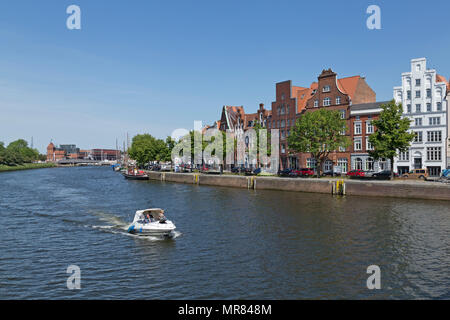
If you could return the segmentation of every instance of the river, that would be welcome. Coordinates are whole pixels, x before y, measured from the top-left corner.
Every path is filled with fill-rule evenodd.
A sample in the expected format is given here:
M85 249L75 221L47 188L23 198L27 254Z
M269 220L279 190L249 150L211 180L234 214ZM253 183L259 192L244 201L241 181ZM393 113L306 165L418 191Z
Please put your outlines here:
M450 206L449 202L355 197L333 197L329 195L274 191L265 191L189 185L151 181L129 181L107 167L71 167L0 173L0 299L402 299L431 298L450 299ZM148 238L126 234L126 227L132 220L136 210L151 207L165 208L167 217L177 225L177 231L173 239ZM77 265L81 271L81 290L69 290L66 286L68 265ZM381 272L381 290L369 290L366 285L369 265L379 265Z

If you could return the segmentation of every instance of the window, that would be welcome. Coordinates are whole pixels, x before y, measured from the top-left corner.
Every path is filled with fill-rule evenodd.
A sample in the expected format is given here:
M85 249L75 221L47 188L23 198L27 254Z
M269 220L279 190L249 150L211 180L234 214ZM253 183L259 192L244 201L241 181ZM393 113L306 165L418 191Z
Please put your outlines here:
M316 100L314 102L314 107L318 107L319 106L319 102L320 101Z
M354 142L354 150L357 151L361 151L362 149L362 142L360 138L359 139L355 139Z
M430 161L441 161L441 147L428 147L427 150L427 160Z
M281 153L285 153L286 151L286 149L285 144L282 144L281 147Z
M341 168L341 172L344 173L346 173L348 170L348 160L345 158L339 158L337 164L337 166Z
M374 127L372 123L372 121L366 121L366 133L368 134L372 134L374 131Z
M442 104L443 103L439 102L437 104L437 111L442 111Z
M315 169L316 167L317 162L316 161L314 158L308 158L307 161L307 167L311 169Z
M387 170L386 161L386 159L385 158L381 158L378 163L379 167L380 170L382 171Z
M442 142L442 132L440 131L428 131L427 134L427 141L430 142Z
M420 86L421 84L421 79L416 79L416 86Z
M419 143L423 141L423 133L420 131L416 132L415 131L415 135L414 142Z
M415 118L415 126L422 126L422 118Z
M410 100L411 100L411 92L409 89L407 92L407 99Z
M432 103L427 103L427 112L431 112L432 111L431 104Z
M369 171L373 171L374 169L374 159L372 158L367 158L366 161L366 170Z
M330 160L326 160L324 164L324 171L331 171L333 167L333 162Z
M285 113L285 108L283 104L281 107L281 113L279 114L284 115Z
M353 169L358 170L363 170L363 162L361 158L356 158L355 163L355 168Z
M281 130L281 139L285 139L286 135L285 137L285 130Z
M416 98L420 98L421 96L421 92L422 91L419 90L415 91L415 96Z
M408 104L407 107L407 111L408 113L412 113L412 109L411 104Z
M420 113L421 111L421 104L416 104L416 113Z
M327 85L323 87L323 92L330 92L330 87L331 86Z
M366 139L366 150L374 150L373 146L370 142L368 136Z
M339 146L338 151L341 152L345 152L346 150L346 148L341 146Z
M431 93L432 95L431 89L428 89L426 90L427 98L431 98Z
M282 94L281 96L281 100L285 100L285 94Z
M331 99L328 97L324 99L323 102L323 106L330 106L331 104Z
M429 125L440 125L440 118L438 117L431 117L433 118L429 118Z
M289 114L289 105L287 105L286 108L286 114Z
M409 161L409 151L405 151L407 152L400 152L399 155L399 161Z
M340 113L341 119L345 119L346 117L346 110L340 110Z
M355 122L354 127L354 134L356 135L360 135L362 130L361 125L361 123L359 122Z
M285 126L285 120L281 120L281 128L284 128Z
M339 96L337 97L336 98L336 105L340 105L341 103L341 97Z

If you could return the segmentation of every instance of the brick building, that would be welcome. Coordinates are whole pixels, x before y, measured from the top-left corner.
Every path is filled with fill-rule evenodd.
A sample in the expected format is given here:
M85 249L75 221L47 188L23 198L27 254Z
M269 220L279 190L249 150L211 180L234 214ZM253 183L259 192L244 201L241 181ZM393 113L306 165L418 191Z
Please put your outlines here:
M47 162L54 162L65 159L66 157L66 152L64 149L58 148L52 143L50 143L47 148Z
M374 133L376 129L373 124L372 121L377 119L382 111L381 105L388 103L388 101L384 102L380 102L350 105L350 135L352 144L351 149L350 163L349 170L380 171L391 169L390 159L381 159L377 161L370 157L368 152L373 149L369 141L370 135Z
M312 157L310 153L295 153L290 150L287 142L287 138L290 134L296 119L306 112L313 112L321 108L325 108L341 112L342 118L346 120L347 124L347 128L346 135L351 139L350 106L353 104L374 103L376 100L376 94L366 82L364 77L356 76L338 79L336 74L330 69L322 71L318 78L318 82L314 82L308 87L300 87L292 86L291 81L287 81L276 84L276 101L272 103L272 117L271 128L280 129L280 168L286 168L315 167L316 161ZM351 161L351 147L344 150L338 150L331 152L329 158L324 164L323 170L330 170L334 166L341 166L343 172L346 172Z

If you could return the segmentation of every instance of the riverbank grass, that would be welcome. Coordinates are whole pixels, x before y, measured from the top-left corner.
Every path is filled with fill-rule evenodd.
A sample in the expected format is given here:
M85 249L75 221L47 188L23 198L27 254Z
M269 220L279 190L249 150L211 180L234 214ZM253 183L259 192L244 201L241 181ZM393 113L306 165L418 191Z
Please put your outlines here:
M13 166L0 165L0 172L16 171L23 170L28 170L46 168L50 168L55 167L57 166L53 163L29 163L21 165Z

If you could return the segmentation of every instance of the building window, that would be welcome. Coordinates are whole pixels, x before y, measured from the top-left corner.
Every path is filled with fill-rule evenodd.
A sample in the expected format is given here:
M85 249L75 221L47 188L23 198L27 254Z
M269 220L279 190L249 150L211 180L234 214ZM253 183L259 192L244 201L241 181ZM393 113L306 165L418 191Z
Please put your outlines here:
M341 152L345 152L346 150L346 148L341 146L339 146L338 151Z
M281 120L281 128L284 128L285 126L285 120Z
M314 107L318 107L319 106L319 102L320 101L316 100L314 102Z
M440 118L438 117L431 117L433 118L429 118L429 125L440 125Z
M372 134L374 131L374 127L372 123L372 121L366 121L366 133L368 134Z
M374 171L374 159L372 158L367 158L366 161L366 170L369 171Z
M407 152L400 152L399 155L399 160L402 161L409 161L409 151L405 151Z
M324 171L331 171L333 167L333 162L330 160L326 160L324 164Z
M286 114L289 114L289 105L287 105L286 108Z
M337 97L336 98L336 105L340 105L341 103L341 97L339 96Z
M420 98L421 96L421 92L422 91L419 90L415 91L415 96L416 98Z
M345 158L340 158L339 160L338 158L337 166L341 168L341 172L344 173L346 173L348 170L348 160Z
M422 126L422 118L415 118L415 126Z
M281 147L281 153L283 153L283 155L286 151L285 144L282 144Z
M437 111L442 111L442 104L443 103L439 102L437 104Z
M340 110L340 113L341 119L345 119L346 117L346 110Z
M427 103L427 112L431 112L432 110L431 103Z
M285 137L285 130L281 130L281 138L284 139L285 139L286 135Z
M407 92L407 99L410 100L411 100L411 92L409 89Z
M323 92L330 92L330 87L331 86L327 85L323 87Z
M426 90L427 98L431 98L431 93L432 95L431 89L428 89Z
M324 99L323 102L323 106L330 106L331 104L331 99L328 97Z
M415 135L414 142L419 143L423 141L423 135L422 131L417 131L419 132L415 132Z
M427 160L430 161L441 161L442 157L441 156L441 147L428 147L427 150Z
M366 150L374 150L373 146L369 140L368 136L366 139Z
M427 134L427 141L430 142L442 142L442 131L428 131Z
M386 163L386 159L384 158L381 158L378 162L379 168L382 172L383 171L387 169Z
M285 94L282 94L281 96L281 100L285 100Z
M412 109L411 104L408 104L407 107L407 113L411 113L412 111Z
M421 104L416 104L416 113L420 113L421 111Z
M361 123L359 122L355 122L354 125L354 134L356 135L360 135L362 130L361 125Z
M354 142L354 150L357 151L361 151L362 149L362 142L360 138L359 139L355 139Z
M421 83L421 80L420 79L416 79L416 86L420 87Z
M353 169L358 170L363 170L363 162L361 158L356 158L355 161L355 168Z
M317 162L314 158L308 158L307 161L307 168L314 169L316 168Z

